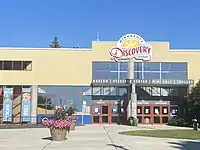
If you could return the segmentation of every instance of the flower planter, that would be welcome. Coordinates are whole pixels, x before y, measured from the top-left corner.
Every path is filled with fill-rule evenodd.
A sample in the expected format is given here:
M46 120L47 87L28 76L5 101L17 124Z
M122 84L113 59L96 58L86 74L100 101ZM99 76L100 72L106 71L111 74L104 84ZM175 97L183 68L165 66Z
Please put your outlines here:
M67 138L66 137L68 130L66 129L58 129L60 128L56 129L51 129L50 127L50 133L53 141L63 141Z

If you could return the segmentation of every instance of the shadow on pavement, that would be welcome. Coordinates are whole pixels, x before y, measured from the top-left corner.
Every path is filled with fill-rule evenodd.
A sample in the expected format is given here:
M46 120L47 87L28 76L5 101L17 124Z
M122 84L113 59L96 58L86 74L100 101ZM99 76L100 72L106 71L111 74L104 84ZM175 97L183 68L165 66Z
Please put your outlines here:
M51 142L52 138L50 137L44 137L40 139L45 140L50 140Z
M116 145L114 144L107 144L108 146L112 146L119 149L124 150L131 150L129 149L128 149L123 146Z
M170 145L171 143L171 147L176 148L178 150L200 150L200 140L199 142L191 141L184 141L182 142L169 142Z

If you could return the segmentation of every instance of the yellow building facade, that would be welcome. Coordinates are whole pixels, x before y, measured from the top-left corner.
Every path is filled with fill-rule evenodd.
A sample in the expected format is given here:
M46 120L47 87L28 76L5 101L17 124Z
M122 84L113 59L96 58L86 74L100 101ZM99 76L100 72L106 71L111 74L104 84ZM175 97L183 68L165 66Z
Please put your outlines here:
M83 93L89 91L93 78L94 80L93 71L93 66L95 62L118 63L110 59L109 50L116 45L116 41L92 41L92 49L74 48L0 48L0 78L1 90L0 92L2 96L1 101L1 122L6 122L4 114L7 110L4 110L5 92L3 92L3 88L15 87L13 95L18 95L11 98L13 101L11 112L7 117L10 122L13 122L13 116L15 116L14 120L18 120L15 122L23 121L23 119L18 119L24 116L29 116L31 121L36 123L36 118L38 114L52 114L56 108L49 109L45 106L43 107L39 107L38 100L39 86L72 87L80 86L87 87L86 89L81 91L80 97L84 95ZM185 63L187 66L187 77L179 80L193 80L195 84L199 80L200 72L197 66L200 58L200 50L172 49L171 50L169 42L150 42L146 42L152 46L152 58L148 63L163 63L167 62L174 63ZM21 106L23 98L23 90L20 89L24 87L30 88L31 102L29 106L30 108L27 115L22 114L26 109ZM91 106L94 104L90 102L91 109L90 113L93 114L92 119L92 123L107 122L115 122L110 118L103 119L95 114L96 107ZM148 114L146 115L150 120L146 120L145 115L141 115L141 123L150 122L152 123L156 116L153 112L152 115ZM56 95L57 102L64 98L64 102L59 102L59 104L48 104L53 105L69 104L65 99L69 94L64 94L60 96ZM162 115L157 123L163 122L162 117L170 117L170 109L166 116L162 114ZM109 105L108 108L114 110L114 103ZM142 105L141 107L144 114L146 105ZM144 62L142 60L134 60L134 63ZM178 78L175 79L170 77L167 79L178 80ZM127 62L127 60L123 60L119 62ZM82 97L79 104L82 105ZM16 92L17 86L20 90ZM160 101L161 97L156 99ZM168 110L171 107L166 106ZM114 113L113 118L117 116ZM92 96L91 91L90 92L90 97ZM158 109L162 109L160 105ZM146 72L151 72L151 69ZM102 107L101 114L103 109Z
M31 66L30 70L26 71L12 70L0 70L0 83L3 85L90 85L92 78L92 61L111 61L109 54L109 49L113 47L117 43L114 41L93 41L91 49L84 49L80 48L76 49L71 48L56 48L58 49L50 48L0 48L0 60L5 61L31 61ZM187 62L188 66L188 79L193 79L196 83L199 79L200 71L198 68L197 70L198 61L200 58L200 50L184 50L170 49L170 42L147 42L152 45L153 51L153 56L151 62ZM81 77L79 76L81 71Z

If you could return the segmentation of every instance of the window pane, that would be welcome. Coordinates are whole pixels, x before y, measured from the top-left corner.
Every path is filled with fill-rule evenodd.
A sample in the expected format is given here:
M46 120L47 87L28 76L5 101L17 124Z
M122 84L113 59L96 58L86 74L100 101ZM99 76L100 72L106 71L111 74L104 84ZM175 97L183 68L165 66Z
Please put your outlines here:
M120 62L120 71L128 71L128 63L126 62Z
M24 61L23 64L23 70L32 70L32 62L30 61Z
M170 88L170 95L173 96L178 96L178 88Z
M120 79L128 79L128 71L126 72L120 72Z
M160 96L161 94L160 95L161 91L160 87L153 87L151 88L152 96Z
M158 72L159 73L149 72L144 72L144 79L160 79L160 73Z
M0 61L0 70L3 70L3 61Z
M118 66L117 68L117 63L115 62L93 62L92 65L92 69L95 70L117 70Z
M144 71L160 71L160 63L158 62L144 62Z
M4 61L4 70L12 70L12 61Z
M93 69L93 74L92 75L93 79L118 79L118 73L117 72L103 71L94 71Z
M187 63L180 63L182 62L178 63L174 62L174 63L169 62L171 63L167 62L162 62L161 65L161 70L164 71L187 71Z
M161 77L163 79L174 79L183 80L187 80L187 72L166 72L168 73L162 72Z
M142 71L142 63L140 62L134 62L134 71Z
M134 72L134 79L142 79L142 72Z
M13 70L22 70L22 61L13 61Z
M170 89L168 88L162 87L161 90L161 96L169 96L170 95L169 92L170 94Z

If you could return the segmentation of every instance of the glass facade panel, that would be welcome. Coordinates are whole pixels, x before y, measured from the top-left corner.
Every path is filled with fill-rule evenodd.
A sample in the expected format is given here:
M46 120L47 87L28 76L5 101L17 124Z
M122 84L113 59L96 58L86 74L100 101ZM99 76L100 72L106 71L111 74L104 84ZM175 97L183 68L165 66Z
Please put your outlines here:
M41 105L42 103L44 103L43 105L47 105L43 107L44 108L51 105L51 107L55 110L57 106L66 107L67 107L70 105L74 106L78 111L81 111L82 109L82 103L83 99L86 100L87 104L91 105L91 96L85 96L82 94L91 88L87 86L40 86L38 87L46 92L45 94L38 93L38 96L39 100L37 101L45 101L43 102L39 102L37 103ZM39 105L37 106L40 107ZM42 110L42 108L40 109Z
M134 65L134 71L135 79L173 79L186 80L187 78L187 63L183 62L135 62ZM128 77L128 62L93 62L93 69L92 67L93 73L93 79L127 79Z
M160 71L160 63L158 62L144 62L144 71Z
M117 72L105 71L99 71L93 70L93 75L92 73L93 79L118 79L118 73Z
M121 72L122 71L128 71L128 63L126 62L119 62Z
M161 75L161 79L174 79L183 80L187 80L188 79L187 76L187 72L162 72Z
M160 79L160 73L158 72L144 72L144 79Z
M142 62L135 62L134 65L134 71L142 71Z
M137 79L143 79L142 74L142 72L134 72L134 78Z
M117 70L118 67L116 62L93 62L92 65L92 69L95 70Z
M128 71L126 72L120 72L120 77L118 78L123 79L128 79Z
M187 71L187 63L183 62L162 62L161 65L161 70L164 71Z

